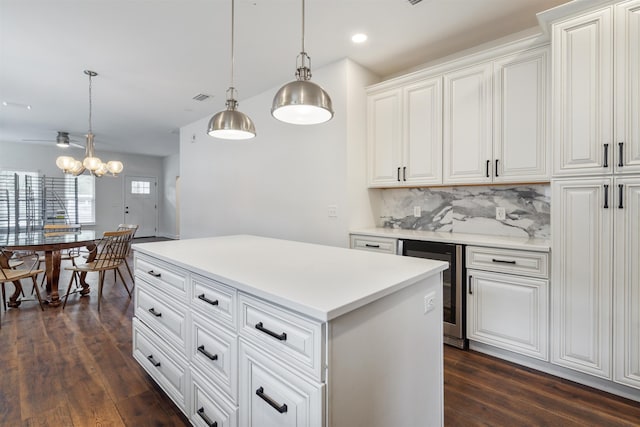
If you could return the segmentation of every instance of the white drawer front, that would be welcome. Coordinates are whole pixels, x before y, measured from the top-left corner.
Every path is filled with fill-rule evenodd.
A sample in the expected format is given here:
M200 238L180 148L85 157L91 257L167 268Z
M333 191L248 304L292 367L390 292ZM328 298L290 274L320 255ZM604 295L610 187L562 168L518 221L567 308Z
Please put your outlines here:
M215 320L223 323L235 330L236 322L236 310L237 292L232 288L210 279L197 275L193 275L191 279L191 305L199 311Z
M215 425L218 427L236 427L238 424L238 411L237 407L227 400L216 390L209 386L210 382L206 376L201 376L195 369L192 373L191 394L191 406L189 416L191 423L197 427L208 427Z
M228 394L233 402L237 402L237 336L229 332L202 316L192 313L191 332L192 337L191 342L190 357L193 365L198 367L212 381L221 389Z
M308 381L272 360L257 349L241 340L240 345L240 408L240 426L269 427L317 427L324 426L324 384Z
M163 343L162 339L157 336L152 332L141 322L134 318L132 323L133 325L133 356L164 390L179 408L183 411L187 411L187 389L189 382L189 371L187 361L171 350Z
M135 274L136 278L140 278L148 282L177 298L182 302L187 303L187 282L188 272L159 260L136 253L135 264Z
M543 278L548 278L549 274L549 254L545 252L522 251L517 250L483 247L468 246L466 256L467 256L466 263L467 268L521 275Z
M187 315L188 311L186 306L170 300L162 294L146 285L139 284L135 288L135 316L141 320L155 332L167 341L172 344L186 357L187 323Z
M397 254L397 240L392 238L375 237L355 235L351 235L351 249L358 249L392 254Z
M240 334L261 347L303 370L317 380L323 381L323 351L322 347L323 339L323 324L301 316L262 301L240 293L239 298L241 316L240 325Z

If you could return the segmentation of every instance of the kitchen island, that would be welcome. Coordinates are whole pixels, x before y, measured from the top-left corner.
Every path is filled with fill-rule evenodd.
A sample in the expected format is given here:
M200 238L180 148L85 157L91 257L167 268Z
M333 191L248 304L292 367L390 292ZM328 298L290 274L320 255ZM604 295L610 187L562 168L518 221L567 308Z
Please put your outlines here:
M135 317L133 323L133 355L195 425L210 426L401 426L440 426L443 422L442 300L442 272L448 264L441 262L252 236L222 237L135 244Z

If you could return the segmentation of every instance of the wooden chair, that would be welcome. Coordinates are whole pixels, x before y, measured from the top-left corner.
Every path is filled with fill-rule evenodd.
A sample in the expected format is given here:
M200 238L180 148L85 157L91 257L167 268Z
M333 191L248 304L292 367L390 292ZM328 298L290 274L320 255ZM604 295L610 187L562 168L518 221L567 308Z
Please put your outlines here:
M29 268L13 268L9 267L9 261L14 254L4 250L3 248L0 248L0 282L2 293L2 299L4 310L5 312L7 309L5 284L12 281L16 286L20 286L20 290L24 296L20 280L27 278L31 278L33 283L34 290L41 309L44 310L43 304L38 287L36 278L38 274L42 273L44 271L36 268L38 258L36 253L31 252L21 253L20 256L22 259L24 266L24 260L30 258L33 260Z
M125 230L133 230L128 244L127 252L125 256L124 261L126 267L135 287L135 279L131 269L128 263L128 258L130 254L131 250L131 244L139 226L134 224L119 224L117 229L118 231Z
M98 301L98 311L100 311L105 272L110 270L114 270L114 278L116 273L119 275L126 290L131 299L131 293L119 268L124 262L125 255L128 249L129 241L133 232L132 230L122 230L118 231L104 232L103 237L95 249L95 257L89 256L86 263L80 264L65 268L65 270L72 271L72 276L69 282L63 305L64 310L72 285L73 281L79 282L80 274L92 272L98 272L99 276Z

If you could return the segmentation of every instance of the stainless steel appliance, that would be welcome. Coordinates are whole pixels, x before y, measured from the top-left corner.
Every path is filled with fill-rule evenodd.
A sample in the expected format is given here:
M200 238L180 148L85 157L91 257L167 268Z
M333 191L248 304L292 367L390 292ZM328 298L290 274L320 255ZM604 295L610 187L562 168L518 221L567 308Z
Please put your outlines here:
M443 272L443 319L444 343L461 348L466 348L467 344L465 326L465 301L463 297L465 293L464 284L465 280L464 245L425 241L400 239L399 244L399 255L444 261L449 263L449 268Z

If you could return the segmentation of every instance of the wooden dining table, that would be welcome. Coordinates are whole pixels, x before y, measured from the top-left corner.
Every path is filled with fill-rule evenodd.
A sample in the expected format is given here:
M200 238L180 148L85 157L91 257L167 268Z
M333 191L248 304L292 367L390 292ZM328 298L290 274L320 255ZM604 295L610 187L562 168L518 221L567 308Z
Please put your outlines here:
M13 233L0 233L0 246L7 252L22 250L38 252L44 252L45 258L47 284L46 288L49 293L48 304L54 307L61 305L59 294L59 283L61 263L61 250L80 247L86 247L88 251L87 262L91 262L96 257L96 234L94 230L85 230L70 232L47 232L43 230ZM21 284L14 282L16 290L7 303L11 307L18 307L20 303L19 296L21 292ZM81 294L84 295L90 292L89 285L85 282L86 272L80 276ZM0 256L0 266L8 268L8 258Z

